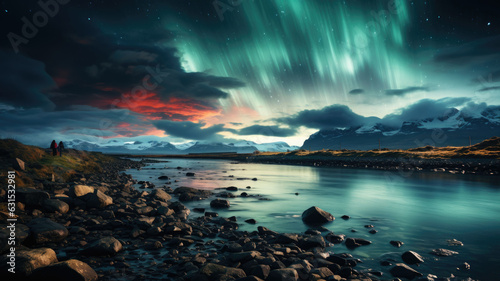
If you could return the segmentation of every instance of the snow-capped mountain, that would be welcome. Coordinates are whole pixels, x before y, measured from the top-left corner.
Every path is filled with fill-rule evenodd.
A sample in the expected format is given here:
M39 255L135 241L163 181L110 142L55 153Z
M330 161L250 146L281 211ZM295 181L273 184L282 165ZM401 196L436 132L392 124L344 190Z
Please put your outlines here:
M241 153L252 153L257 150L262 151L284 152L288 150L293 150L299 148L295 146L290 146L284 142L279 142L259 144L251 141L241 141L234 143L189 142L177 144L173 144L169 142L157 140L148 140L144 141L136 140L122 140L110 139L112 140L100 139L95 142L77 139L65 143L66 147L80 150L95 151L107 153L142 154L177 154L200 153L234 152Z
M480 112L468 113L453 109L446 114L440 117L409 121L403 122L400 127L392 127L380 123L349 128L321 130L311 136L306 140L301 148L309 150L334 149L355 149L364 150L375 149L379 147L379 140L381 148L400 149L404 149L428 145L437 146L462 146L469 145L469 136L471 139L472 144L477 143L491 137L500 135L500 110L491 108Z

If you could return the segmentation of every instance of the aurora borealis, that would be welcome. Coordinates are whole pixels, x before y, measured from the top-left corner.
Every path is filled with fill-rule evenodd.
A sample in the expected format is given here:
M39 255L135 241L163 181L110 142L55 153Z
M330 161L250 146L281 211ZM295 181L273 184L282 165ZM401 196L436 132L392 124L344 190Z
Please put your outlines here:
M500 28L493 1L420 1L394 0L387 1L281 0L199 1L74 1L58 5L59 9L28 43L19 43L19 53L14 52L10 33L22 34L24 16L30 20L41 8L37 1L2 1L2 43L0 53L2 68L0 109L1 137L12 137L35 144L44 143L55 134L61 138L131 138L155 136L174 142L194 140L225 141L244 139L260 143L281 140L299 146L309 136L327 123L334 127L344 127L359 116L366 120L387 118L397 126L400 116L427 100L433 105L426 108L465 107L481 107L500 104ZM149 74L144 91L136 97L134 91ZM289 121L303 116L314 116L314 120ZM436 112L421 112L426 116Z

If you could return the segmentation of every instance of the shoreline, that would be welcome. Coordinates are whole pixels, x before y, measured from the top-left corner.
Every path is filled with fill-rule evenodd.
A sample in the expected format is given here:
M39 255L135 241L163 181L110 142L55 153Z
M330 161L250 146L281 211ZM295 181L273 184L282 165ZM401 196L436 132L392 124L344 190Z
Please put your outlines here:
M449 159L437 158L433 159L415 158L395 157L391 158L387 157L358 157L316 156L311 157L307 156L258 155L250 154L224 154L218 154L163 155L107 154L119 157L132 158L148 158L197 159L210 159L236 161L243 163L275 164L290 165L296 165L322 167L329 167L380 170L394 172L422 171L431 172L438 172L454 174L459 174L496 176L500 175L500 160L488 158L455 158Z
M130 169L141 169L147 162L116 158L120 160L109 163L101 163L102 172L76 175L71 181L57 182L44 182L40 189L21 188L17 190L19 206L18 241L21 246L16 249L19 260L42 261L48 256L52 257L51 262L41 262L32 268L18 264L18 270L38 281L58 274L61 267L75 269L75 264L86 269L78 274L85 280L238 280L349 280L378 280L390 278L389 270L394 277L405 277L411 279L422 275L412 259L418 260L419 254L404 252L413 258L399 257L395 260L381 260L380 268L365 270L356 269L356 265L362 261L349 253L349 249L369 246L372 242L358 237L353 233L340 234L334 233L318 224L303 233L279 233L262 226L251 232L237 230L240 223L235 217L224 218L217 215L217 208L227 208L230 204L230 198L220 197L222 193L233 192L229 188L218 191L209 191L192 188L177 188L173 190L167 185L155 186L145 181L140 189L134 187L137 181L123 171ZM210 209L203 210L189 209L182 202L210 200ZM201 211L205 214L197 218L191 218L189 213ZM335 245L335 255L325 249ZM395 249L402 244L395 240ZM1 276L5 275L2 269Z

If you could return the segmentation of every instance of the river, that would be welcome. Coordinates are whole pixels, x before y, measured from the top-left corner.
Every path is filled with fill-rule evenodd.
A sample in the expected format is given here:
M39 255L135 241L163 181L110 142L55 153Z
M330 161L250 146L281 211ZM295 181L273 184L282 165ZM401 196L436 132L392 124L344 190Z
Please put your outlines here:
M140 170L127 170L136 180L153 182L158 187L164 185L166 180L157 180L159 176L165 175L171 178L171 188L185 186L211 190L233 186L239 187L235 195L246 191L251 197L230 198L231 207L226 210L214 210L224 217L236 216L241 230L254 231L260 225L279 232L301 233L309 228L300 220L302 212L312 206L316 206L335 215L336 220L323 226L337 234L344 233L348 237L357 237L372 240L373 244L350 250L343 245L336 245L327 250L337 253L347 252L364 261L357 269L373 268L388 274L388 268L380 265L381 260L388 257L398 259L403 251L412 250L421 254L426 261L417 269L425 274L430 273L443 277L453 275L461 277L469 276L481 280L500 280L500 271L496 267L500 262L500 244L497 240L500 234L500 179L496 177L474 176L419 172L402 174L378 170L263 164L236 163L224 160L157 159L170 162L152 163ZM435 257L428 252L438 247L460 252L450 257ZM184 203L191 209L197 207L210 209L209 200ZM472 266L468 272L455 269L466 261ZM449 246L447 242L450 238L463 242L464 246ZM401 248L396 248L389 244L392 239L405 242ZM371 235L365 225L373 225L378 232ZM251 217L258 222L255 226L243 221ZM187 177L185 172L195 172L195 177ZM341 215L350 215L350 220L342 220ZM202 214L192 212L190 216L195 217Z

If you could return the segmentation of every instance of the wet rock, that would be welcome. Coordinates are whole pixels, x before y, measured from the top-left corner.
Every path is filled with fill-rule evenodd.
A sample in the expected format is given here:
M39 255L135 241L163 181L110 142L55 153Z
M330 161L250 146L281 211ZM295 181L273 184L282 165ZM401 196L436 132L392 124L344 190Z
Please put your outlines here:
M400 248L404 243L400 241L399 241L394 240L390 241L390 244L394 246L395 247Z
M228 257L229 260L235 262L241 262L243 263L251 260L261 255L261 253L257 251L249 251L247 252L231 253Z
M54 212L58 212L62 214L64 214L68 212L69 210L69 205L66 203L60 200L56 199L48 199L44 201L42 205L43 209L47 212L53 213Z
M69 195L74 198L83 196L90 193L94 193L94 189L92 186L82 185L76 185L69 188Z
M191 235L193 231L192 226L186 223L180 222L170 222L165 228L165 233L170 234L176 234Z
M438 249L434 249L429 253L437 256L441 256L445 257L459 254L458 252L445 249L440 248Z
M303 222L307 224L316 225L320 225L334 220L335 219L332 214L329 213L315 206L313 206L303 212L302 217Z
M178 195L180 201L190 201L201 200L207 198L212 195L212 192L208 190L202 190L194 188L188 187L179 187L174 190L174 194Z
M229 191L237 191L238 189L238 188L234 186L229 186L231 187L227 187L226 190Z
M195 176L195 173L193 172L188 172L187 171L186 176L191 177Z
M372 229L368 232L370 233L373 234L376 234L378 231L374 229Z
M194 208L193 210L194 212L203 213L205 212L205 208Z
M105 237L98 240L88 245L85 249L81 251L81 254L89 256L112 256L116 254L121 251L123 247L121 243L115 238L110 236L111 237Z
M311 274L315 274L319 275L322 279L326 279L329 277L334 275L334 274L329 268L325 267L318 267L320 268L316 268L310 271Z
M39 190L38 190L31 188L27 188L19 187L17 188L16 189L16 200L28 206L33 207L40 207L42 206L44 201L50 198L49 194L46 192Z
M346 215L343 215L341 218L345 220L346 220L350 219L350 216Z
M87 264L81 261L72 259L66 261L53 264L39 269L34 272L32 276L33 280L37 280L44 281L48 280L53 281L94 281L98 279L97 273Z
M254 219L248 219L244 221L250 224L255 224L258 222Z
M410 280L416 277L419 277L423 275L423 274L415 270L407 265L402 263L397 263L394 267L390 269L390 273L395 277L398 277L410 279Z
M213 208L229 208L230 204L231 203L227 200L221 199L216 199L211 201L210 206Z
M247 275L252 275L262 279L265 280L268 276L271 270L270 266L269 265L265 265L261 264L260 265L256 265L249 268L247 273L249 274Z
M161 180L167 180L170 178L168 176L162 175L164 176L159 176L158 179Z
M224 266L212 263L206 263L197 273L187 277L186 279L194 281L203 280L228 280L247 277L245 273L242 269Z
M27 225L29 228L30 233L28 239L32 242L36 244L51 242L56 242L64 240L68 235L68 230L64 226L53 221L47 218L37 218L30 221Z
M214 212L205 212L204 216L209 217L218 217L218 213Z
M39 249L25 250L20 250L16 252L15 263L15 268L16 276L21 277L25 277L30 276L33 272L35 270L42 267L47 266L58 261L56 255L55 251L49 248L37 248ZM9 259L6 255L2 255L0 259L0 276L3 274L7 274L7 269L11 267L8 265Z
M296 270L292 268L285 268L281 269L275 269L271 271L270 272L266 281L297 281L299 278L298 274Z
M407 264L411 265L420 263L424 262L423 258L417 253L413 251L408 251L404 253L403 252L402 257L403 261Z
M277 235L275 243L281 244L285 244L298 243L298 235L296 234L283 233Z
M346 238L345 241L345 245L349 248L355 248L361 246L368 245L372 243L371 241L361 238Z
M448 241L447 239L448 246L463 246L464 244L462 242L455 239L449 239Z
M328 233L325 238L330 242L335 244L339 244L343 242L345 238L345 235L343 234L336 235L333 233Z
M464 262L464 263L460 265L457 269L460 270L464 271L469 270L470 270L470 264L469 264L466 262Z
M155 189L152 194L153 198L160 200L164 202L166 202L172 199L172 196L167 193L167 192L162 189Z
M315 235L313 236L305 237L301 240L299 241L301 248L306 249L317 247L325 248L326 247L326 243L322 235Z

